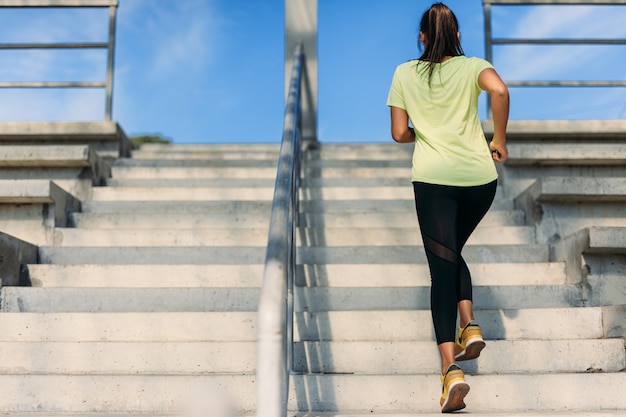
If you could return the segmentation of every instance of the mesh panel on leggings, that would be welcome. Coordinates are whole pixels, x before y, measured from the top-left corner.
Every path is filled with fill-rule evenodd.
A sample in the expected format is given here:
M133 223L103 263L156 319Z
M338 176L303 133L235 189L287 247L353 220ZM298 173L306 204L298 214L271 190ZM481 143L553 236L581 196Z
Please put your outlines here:
M458 259L456 253L442 244L436 241L423 233L423 238L425 249L432 253L434 255L449 262L456 264Z

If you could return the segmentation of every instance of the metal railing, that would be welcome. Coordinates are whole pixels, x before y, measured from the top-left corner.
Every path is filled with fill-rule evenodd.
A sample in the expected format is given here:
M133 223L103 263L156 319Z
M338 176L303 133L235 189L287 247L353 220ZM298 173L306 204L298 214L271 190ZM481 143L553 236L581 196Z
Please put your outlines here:
M109 30L107 42L57 43L0 43L0 50L26 50L49 49L107 49L106 80L99 82L85 81L63 82L0 82L0 88L80 88L105 88L105 120L112 120L113 86L114 54L115 38L116 14L119 0L0 0L0 8L109 8Z
M289 386L289 376L292 368L293 346L293 291L296 262L296 231L298 212L301 154L300 120L301 122L300 96L303 62L304 58L302 46L298 44L293 55L291 75L284 119L283 133L278 164L270 224L263 283L261 290L258 314L257 417L286 417Z
M538 5L578 5L596 6L605 5L626 5L626 0L482 0L484 11L485 37L486 47L486 58L489 62L493 62L493 45L626 45L626 39L572 39L533 39L511 38L494 38L492 32L491 6L517 6L524 5L529 6ZM626 80L569 81L536 81L504 80L509 87L626 87ZM487 114L491 119L491 102L487 99Z

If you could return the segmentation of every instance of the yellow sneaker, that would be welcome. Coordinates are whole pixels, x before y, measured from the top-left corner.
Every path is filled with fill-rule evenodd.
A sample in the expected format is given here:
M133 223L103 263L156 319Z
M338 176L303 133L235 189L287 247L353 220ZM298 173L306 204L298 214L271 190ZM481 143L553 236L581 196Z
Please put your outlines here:
M470 322L464 327L459 327L456 339L455 348L455 359L459 361L474 359L478 357L483 349L485 348L486 344L482 336L482 331L479 325L474 322Z
M445 374L440 376L442 385L442 395L440 400L440 404L442 408L442 413L448 413L460 410L465 408L464 399L470 389L469 385L465 382L464 373L456 364L452 364L448 368Z

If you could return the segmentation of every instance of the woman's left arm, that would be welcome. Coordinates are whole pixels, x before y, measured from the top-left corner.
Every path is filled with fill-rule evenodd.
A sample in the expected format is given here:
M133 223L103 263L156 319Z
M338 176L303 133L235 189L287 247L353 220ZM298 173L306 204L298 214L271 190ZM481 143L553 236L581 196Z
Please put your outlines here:
M408 113L404 109L397 107L391 106L391 135L394 141L400 143L411 143L415 141L415 134L412 128L409 127L409 120Z

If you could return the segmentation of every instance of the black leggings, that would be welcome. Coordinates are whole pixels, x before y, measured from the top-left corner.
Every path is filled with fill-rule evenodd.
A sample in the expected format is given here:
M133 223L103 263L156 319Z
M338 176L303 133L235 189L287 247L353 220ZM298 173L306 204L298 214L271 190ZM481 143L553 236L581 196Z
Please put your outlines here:
M479 186L463 187L437 185L419 182L414 182L415 199L417 214L431 275L431 309L437 343L452 342L455 338L457 314L457 302L464 300L472 300L472 285L470 271L460 253L471 234L491 206L496 192L497 180L488 184Z

